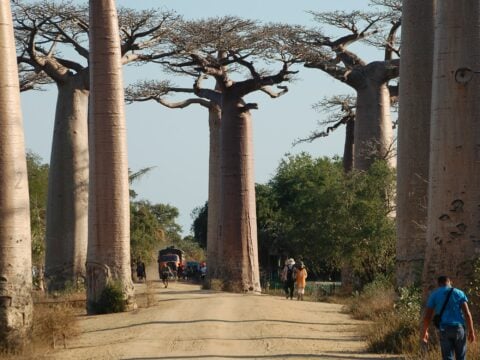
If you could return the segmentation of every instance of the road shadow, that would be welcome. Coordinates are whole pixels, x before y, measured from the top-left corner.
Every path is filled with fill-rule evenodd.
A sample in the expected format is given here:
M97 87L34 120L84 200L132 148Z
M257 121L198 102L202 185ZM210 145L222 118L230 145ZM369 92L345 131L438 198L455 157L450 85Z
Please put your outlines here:
M257 323L263 322L264 323L277 323L286 324L303 325L326 326L358 326L358 324L352 323L335 323L337 324L330 323L308 322L289 320L265 319L239 320L206 319L199 319L197 320L190 320L168 321L156 321L146 322L116 327L101 329L87 331L86 333L101 332L124 329L131 328L148 325L176 325L185 324L208 323L212 322L228 324L234 324Z
M188 359L212 359L216 358L225 359L285 359L294 358L317 359L343 359L354 360L358 359L365 360L377 360L381 358L377 357L367 357L348 354L344 355L334 354L274 354L272 355L191 355L156 357L146 357L124 358L121 360L152 360L161 359L165 360ZM404 360L404 357L388 357L389 360Z

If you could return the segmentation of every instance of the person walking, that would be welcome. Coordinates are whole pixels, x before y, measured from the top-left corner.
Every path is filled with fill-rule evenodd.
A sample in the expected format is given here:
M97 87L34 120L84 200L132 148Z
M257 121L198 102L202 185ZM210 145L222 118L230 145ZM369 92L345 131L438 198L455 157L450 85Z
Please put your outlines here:
M429 296L423 321L423 329L421 335L422 342L426 344L429 338L428 328L432 320L439 330L440 336L440 343L443 360L466 360L467 345L466 326L468 327L468 340L473 343L476 339L472 317L467 302L468 300L463 291L452 287L451 279L447 276L440 276L437 281L438 287Z
M306 284L306 280L307 276L308 275L303 262L301 260L298 264L298 267L295 273L296 275L297 296L297 300L299 300L303 301Z
M291 259L286 260L285 265L282 271L281 278L284 283L284 289L287 300L288 298L293 299L294 286L295 282L295 262L293 258L289 258Z
M165 262L160 269L160 271L161 279L165 288L167 288L169 283L169 278L173 276L173 273L170 268Z

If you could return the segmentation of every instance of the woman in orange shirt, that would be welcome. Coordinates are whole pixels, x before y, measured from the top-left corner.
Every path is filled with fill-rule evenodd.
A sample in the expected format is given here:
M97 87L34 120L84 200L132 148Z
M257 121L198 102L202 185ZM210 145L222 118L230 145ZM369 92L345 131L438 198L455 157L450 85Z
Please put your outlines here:
M297 294L297 300L303 300L304 293L306 284L307 272L303 263L303 262L299 261L298 268L296 272L296 276Z

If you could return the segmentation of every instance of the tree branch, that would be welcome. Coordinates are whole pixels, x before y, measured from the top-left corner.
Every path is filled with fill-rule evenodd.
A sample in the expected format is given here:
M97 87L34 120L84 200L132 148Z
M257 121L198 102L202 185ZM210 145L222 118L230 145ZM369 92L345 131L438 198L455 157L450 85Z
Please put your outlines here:
M283 95L288 92L288 87L286 86L278 86L276 87L282 90L278 92L274 92L270 87L264 87L260 88L260 90L268 95L272 98L277 98Z

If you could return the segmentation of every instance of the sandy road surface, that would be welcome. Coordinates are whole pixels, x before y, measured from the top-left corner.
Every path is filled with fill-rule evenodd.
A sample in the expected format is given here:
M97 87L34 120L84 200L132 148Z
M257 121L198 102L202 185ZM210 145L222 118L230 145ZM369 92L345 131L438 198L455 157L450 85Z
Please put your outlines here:
M340 305L333 304L293 301L271 296L218 293L199 290L199 286L179 283L172 283L167 290L155 281L155 306L128 313L81 317L80 324L82 332L80 337L69 342L67 350L58 350L49 354L49 359L69 360L90 359L123 359L127 360L166 359L379 359L387 357L363 353L365 344L356 332L363 322L350 319L348 315L340 313ZM143 292L146 285L137 285L137 292Z

